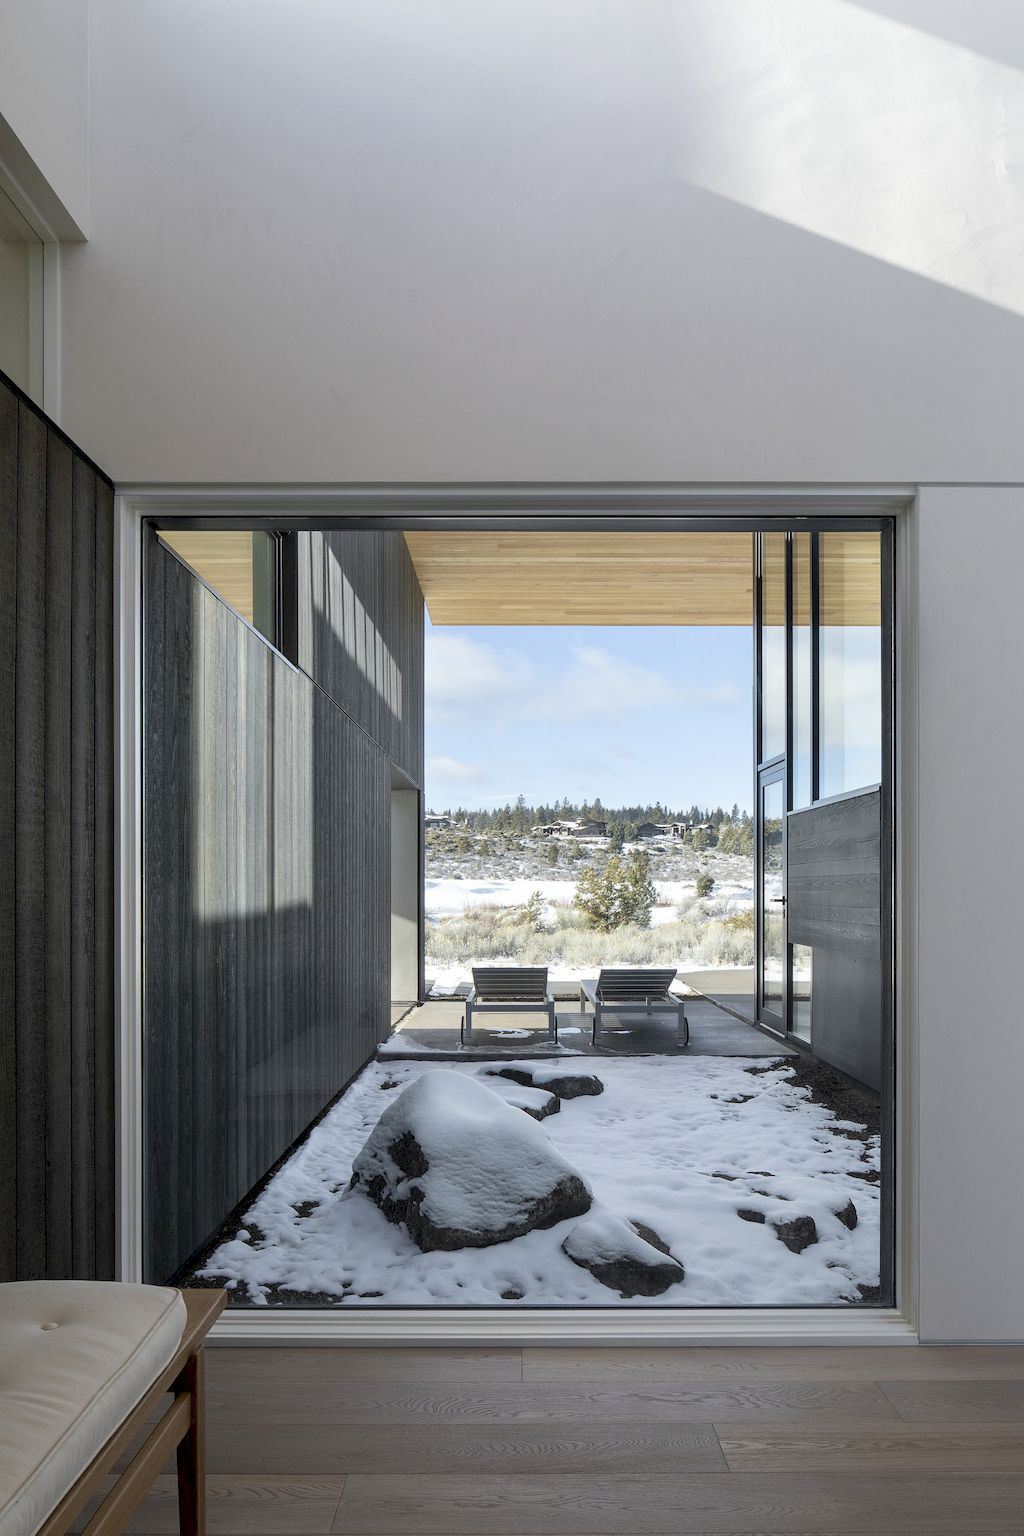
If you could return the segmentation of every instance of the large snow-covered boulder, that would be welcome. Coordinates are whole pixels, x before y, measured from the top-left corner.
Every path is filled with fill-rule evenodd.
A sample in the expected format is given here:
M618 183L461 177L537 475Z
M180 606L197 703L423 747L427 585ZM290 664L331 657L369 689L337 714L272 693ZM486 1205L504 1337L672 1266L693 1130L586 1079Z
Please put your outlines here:
M403 1223L423 1252L495 1245L584 1213L591 1207L591 1191L577 1171L565 1160L536 1121L505 1102L480 1081L458 1072L425 1072L390 1103L354 1162L350 1188L367 1194L392 1222Z
M592 1212L573 1227L561 1245L563 1251L575 1264L588 1270L603 1284L618 1291L624 1298L659 1295L685 1278L684 1266L670 1254L666 1245L652 1230L638 1223L624 1221L610 1212L598 1210Z

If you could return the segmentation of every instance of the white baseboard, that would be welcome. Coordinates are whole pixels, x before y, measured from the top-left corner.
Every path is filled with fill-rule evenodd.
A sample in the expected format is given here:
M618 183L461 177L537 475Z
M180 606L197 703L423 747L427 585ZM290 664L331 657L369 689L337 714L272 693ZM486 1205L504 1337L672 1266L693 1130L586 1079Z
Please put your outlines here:
M755 1309L674 1311L655 1309L514 1310L510 1309L427 1309L275 1310L226 1311L216 1324L209 1341L215 1345L444 1346L684 1346L917 1345L916 1329L893 1309Z

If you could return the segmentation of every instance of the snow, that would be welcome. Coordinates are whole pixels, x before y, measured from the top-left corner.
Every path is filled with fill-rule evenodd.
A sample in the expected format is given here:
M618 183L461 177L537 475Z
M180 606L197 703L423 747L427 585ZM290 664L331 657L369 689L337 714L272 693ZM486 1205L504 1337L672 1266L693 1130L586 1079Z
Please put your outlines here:
M576 888L576 880L533 878L471 878L445 877L426 879L425 884L425 910L429 918L456 915L468 909L491 906L506 908L524 906L535 891L540 893L543 918L552 919L554 906L572 906ZM696 877L692 880L654 880L658 903L652 912L652 925L676 921L678 905L696 897ZM753 892L747 882L716 880L715 899L728 903L731 910L741 911L753 906Z
M224 1277L258 1306L275 1302L273 1287L323 1294L349 1305L501 1305L503 1291L517 1296L505 1305L812 1306L859 1300L858 1284L877 1285L879 1277L879 1187L852 1176L879 1168L878 1138L867 1144L841 1134L850 1126L810 1100L785 1071L747 1072L765 1059L643 1057L589 1060L586 1066L605 1082L603 1095L569 1100L541 1126L494 1098L493 1115L519 1114L527 1133L544 1137L590 1183L598 1209L653 1228L685 1267L686 1279L661 1296L624 1301L560 1251L572 1220L489 1248L421 1253L403 1227L390 1223L365 1196L345 1193L352 1162L373 1131L391 1095L424 1078L477 1074L476 1063L390 1060L371 1064L258 1197L244 1218L257 1235L242 1234L220 1245L204 1273ZM776 1237L770 1221L813 1216L820 1241L797 1256ZM853 1199L860 1221L851 1233L832 1214ZM739 1219L738 1208L763 1210L765 1225ZM310 1200L320 1204L303 1220L294 1208Z
M382 1172L397 1196L406 1198L411 1185L423 1192L418 1207L434 1226L478 1234L495 1233L523 1220L531 1207L577 1170L559 1153L537 1121L511 1105L476 1075L425 1072L415 1078L386 1109L351 1166L365 1184ZM427 1171L410 1182L394 1164L387 1148L406 1133L411 1134L427 1159Z
M425 908L428 915L434 917L457 914L469 908L488 906L512 907L525 905L534 891L540 891L542 901L548 908L554 904L571 905L575 892L576 880L513 879L493 878L474 879L448 878L435 879L429 878L425 881Z

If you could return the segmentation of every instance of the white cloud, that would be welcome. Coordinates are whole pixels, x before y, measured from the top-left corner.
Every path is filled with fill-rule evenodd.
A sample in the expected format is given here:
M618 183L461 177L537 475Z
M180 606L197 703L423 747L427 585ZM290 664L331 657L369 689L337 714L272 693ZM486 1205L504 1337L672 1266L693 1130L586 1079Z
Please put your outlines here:
M491 718L554 719L564 723L597 718L615 719L637 710L703 704L729 706L741 701L740 691L730 682L696 687L613 654L603 647L578 643L571 647L571 661L559 670L541 671L531 659L510 648L500 650L485 642L458 635L429 634L425 651L427 720L467 724Z
M462 636L432 633L427 636L425 652L425 695L428 720L456 718L469 724L479 710L493 711L497 706L518 700L537 686L534 671L527 659L510 651L499 651L491 645Z
M477 784L483 782L487 776L485 770L478 765L463 762L450 756L438 755L428 758L425 765L427 774L433 779L443 780L452 784Z

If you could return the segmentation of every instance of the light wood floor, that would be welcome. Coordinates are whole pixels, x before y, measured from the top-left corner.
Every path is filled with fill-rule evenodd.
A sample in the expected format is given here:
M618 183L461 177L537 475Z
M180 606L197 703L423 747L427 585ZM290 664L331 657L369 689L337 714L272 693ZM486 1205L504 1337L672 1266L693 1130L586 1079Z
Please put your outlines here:
M977 1536L1024 1531L1024 1348L630 1349L212 1349L207 1352L210 1536L255 1532L268 1536L414 1536L474 1532L497 1536L635 1536L641 1533L750 1533L759 1536ZM177 1528L173 1478L165 1477L128 1527L137 1533L170 1533Z

